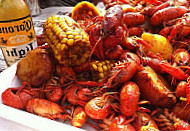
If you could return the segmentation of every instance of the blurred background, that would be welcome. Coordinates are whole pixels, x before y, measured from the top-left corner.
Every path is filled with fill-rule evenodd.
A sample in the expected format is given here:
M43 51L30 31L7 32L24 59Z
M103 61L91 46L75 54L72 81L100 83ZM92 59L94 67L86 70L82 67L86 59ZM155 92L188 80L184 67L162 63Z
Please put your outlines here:
M84 0L39 0L39 4L42 9L45 8L52 6L74 6L79 2L83 1ZM86 0L84 1L88 1L95 4L95 5L100 1L102 0Z

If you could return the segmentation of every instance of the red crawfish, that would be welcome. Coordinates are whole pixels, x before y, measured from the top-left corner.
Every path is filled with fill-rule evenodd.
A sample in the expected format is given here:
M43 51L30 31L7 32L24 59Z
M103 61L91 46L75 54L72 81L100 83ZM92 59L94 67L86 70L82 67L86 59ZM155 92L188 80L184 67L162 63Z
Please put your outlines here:
M165 22L175 19L184 15L188 10L189 9L183 6L170 6L168 7L167 7L163 9L159 10L153 14L153 15L150 20L151 25L156 26L157 26L163 23L164 22Z
M40 93L37 91L40 91L40 89L37 89L37 90L33 88L28 84L24 82L23 83L21 87L19 87L9 88L5 90L2 94L2 100L4 104L14 108L20 109L24 109L27 102L34 97L41 97Z
M181 17L183 18L177 19L174 21L178 21L173 25L172 26L170 33L166 33L169 34L167 39L170 41L173 39L182 40L187 36L190 34L190 20L189 16L190 18L190 13L186 13Z
M93 55L94 55L100 59L105 59L105 54L106 50L110 49L121 43L121 42L124 37L124 28L122 23L123 11L122 7L119 5L115 5L107 10L106 15L105 13L104 17L100 23L101 24L97 24L91 29L89 38L90 42L90 43L93 47L93 52L92 50Z
M118 85L123 84L129 81L133 76L136 72L140 65L140 61L139 57L135 54L127 51L124 51L120 57L120 62L116 64L112 71L111 70L110 76L107 82L104 86L107 87L113 87Z
M190 130L190 127L189 123L185 122L176 122L174 125L174 129L177 130Z
M176 92L175 90L176 93L176 96L182 100L187 102L187 104L190 104L190 76L189 78L188 76L187 81L188 82L182 81L181 80L176 88Z
M108 94L110 93L106 93L101 96L96 97L87 102L87 104L85 106L85 111L88 116L93 119L102 119L109 115L111 113L111 109L112 105L113 97Z
M188 66L190 62L190 56L189 52L185 49L177 49L173 54L173 61L179 66Z
M46 85L44 92L45 91L46 98L51 101L54 102L56 102L60 100L63 95L63 90L61 86L50 85Z
M90 69L90 62L88 60L87 62L80 64L82 65L77 66L76 65L73 69L75 73L77 73L88 72Z
M128 50L129 50L133 52L134 51L136 51L136 53L140 58L141 56L141 54L139 54L143 51L141 51L141 47L143 46L148 49L152 49L151 48L142 38L134 36L130 37L125 37L125 39L122 43L122 46Z
M149 16L151 16L156 12L169 6L170 6L170 2L165 2L157 6L153 6L147 7L145 8L144 13Z
M152 57L146 56L148 57L142 57L142 60L141 58L143 66L149 66L155 71L158 73L160 73L164 74L165 72L160 66L160 64L162 60L163 59L161 59L157 57Z
M185 99L187 92L186 94L187 86L187 82L185 81L180 81L177 86L175 92L176 93L176 97L181 98L179 97L184 97Z
M128 36L136 36L140 37L142 34L144 30L140 27L131 27L127 30Z
M46 85L45 90L44 89L46 96L46 98L51 101L54 102L56 102L60 100L63 95L63 90L61 86L50 85Z
M76 79L76 75L74 70L70 67L66 67L62 65L58 64L57 66L56 64L56 70L57 74L60 78L60 84L63 85L67 85L75 81Z
M105 53L105 55L106 59L111 60L117 60L115 59L119 58L123 51L123 49L121 45L117 45L111 49L108 49Z
M63 95L63 90L60 84L59 83L59 79L57 77L53 77L47 82L48 83L44 85L44 90L43 90L45 93L47 99L53 102L56 102L60 100Z
M188 69L190 68L188 66L184 66L182 67L178 66L175 64L167 63L169 62L162 60L164 59L157 56L152 56L152 55L151 53L150 57L142 57L142 61L144 66L148 65L149 66L157 72L160 73L164 74L166 73L170 74L173 78L180 80L186 80L188 78L188 74L185 72L184 72L183 68ZM174 62L183 63L185 62L185 64L188 60L188 57L186 53L183 53L182 52L183 56L184 54L186 59L183 59L180 54L177 54L173 53L175 54L174 58ZM181 53L181 52L179 52L177 53Z
M29 100L27 104L26 105L26 111L30 113L35 114L40 116L45 117L49 119L53 119L53 120L57 118L58 119L62 119L64 120L69 118L70 119L71 119L66 110L57 104L53 102L43 99L38 98L34 98L30 100Z
M160 65L160 66L165 72L169 74L173 77L179 80L186 80L187 79L189 75L183 71L180 67L173 65L172 65L169 63L165 61L161 61L159 65ZM186 67L182 67L184 68L189 69L189 68L187 65Z
M172 112L176 114L175 115L181 119L183 119L185 121L190 122L190 105L188 104L186 103L188 102L179 102L175 104L172 108Z
M158 130L158 127L154 120L146 113L142 112L136 112L136 117L134 121L133 120L132 124L135 128L137 131L141 131L149 128L151 129L152 128L156 131Z
M67 99L67 101L73 105L79 105L83 107L86 105L86 101L90 100L90 98L91 98L89 94L91 93L91 90L87 88L84 88L78 85L72 84L68 86L64 91L65 96L62 100L62 105L64 102L66 97Z
M128 26L134 26L143 24L145 22L145 18L144 14L137 12L138 13L132 12L127 12L129 13L125 13L123 17L123 23L127 25Z
M167 38L170 34L173 28L172 26L168 26L166 27L165 27L161 30L160 30L159 34Z
M130 124L131 120L126 120L125 116L121 115L118 116L114 118L116 119L113 119L112 123L110 124L109 129L111 131L125 131L123 130L129 131L127 130L132 131L136 131L134 127Z
M176 117L174 113L172 112L168 112L170 111L166 108L162 109L159 108L155 110L151 113L152 118L154 119L158 126L160 130L164 131L169 130L190 130L190 126L189 123L186 122Z
M156 6L151 6L146 8L144 12L145 14L151 16L158 11L162 9L166 8L170 6L184 6L188 8L189 6L188 2L185 0L173 0L169 1L165 0L164 2Z
M122 87L120 94L120 110L122 114L128 117L133 116L135 113L137 108L140 95L140 92L138 86L137 87L136 83L132 82L129 82L125 83Z
M72 119L71 122L72 126L78 127L79 128L83 126L87 119L87 116L85 112L83 107L78 106L78 107L75 108L71 115Z

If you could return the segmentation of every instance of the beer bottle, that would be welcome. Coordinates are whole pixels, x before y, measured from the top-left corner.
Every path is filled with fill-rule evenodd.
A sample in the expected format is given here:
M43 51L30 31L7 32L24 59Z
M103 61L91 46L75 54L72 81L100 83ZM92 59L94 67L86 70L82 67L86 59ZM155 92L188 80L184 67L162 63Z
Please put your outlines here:
M10 66L17 61L22 58L26 55L28 51L32 50L37 47L37 43L35 34L32 20L30 10L28 6L25 2L24 0L0 0L0 46L2 50L7 66Z

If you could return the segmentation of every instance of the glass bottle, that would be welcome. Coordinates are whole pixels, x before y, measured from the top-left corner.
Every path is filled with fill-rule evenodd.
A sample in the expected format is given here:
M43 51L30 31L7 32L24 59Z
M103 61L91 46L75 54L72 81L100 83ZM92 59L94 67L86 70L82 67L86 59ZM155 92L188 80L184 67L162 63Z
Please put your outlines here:
M28 6L25 2L24 0L0 0L0 46L2 50L7 66L10 66L20 59L24 57L27 53L28 51L32 50L37 47L37 43L34 29L31 15L30 10Z

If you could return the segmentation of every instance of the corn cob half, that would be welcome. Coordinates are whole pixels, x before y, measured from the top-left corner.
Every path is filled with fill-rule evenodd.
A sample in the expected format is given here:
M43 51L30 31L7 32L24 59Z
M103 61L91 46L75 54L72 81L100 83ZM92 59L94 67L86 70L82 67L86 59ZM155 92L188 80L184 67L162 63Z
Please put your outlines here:
M95 81L102 82L102 79L106 78L106 76L107 78L109 74L112 69L113 65L114 67L114 62L112 61L107 60L103 61L97 61L99 60L91 62L91 68L90 68L92 75L93 80Z
M43 28L43 32L45 35L46 42L48 43L54 54L54 57L58 60L60 64L62 64L66 66L72 66L79 65L85 62L90 55L91 50L91 46L89 42L89 37L80 27L71 17L65 15L59 16L60 15L56 15L49 17L45 22Z

